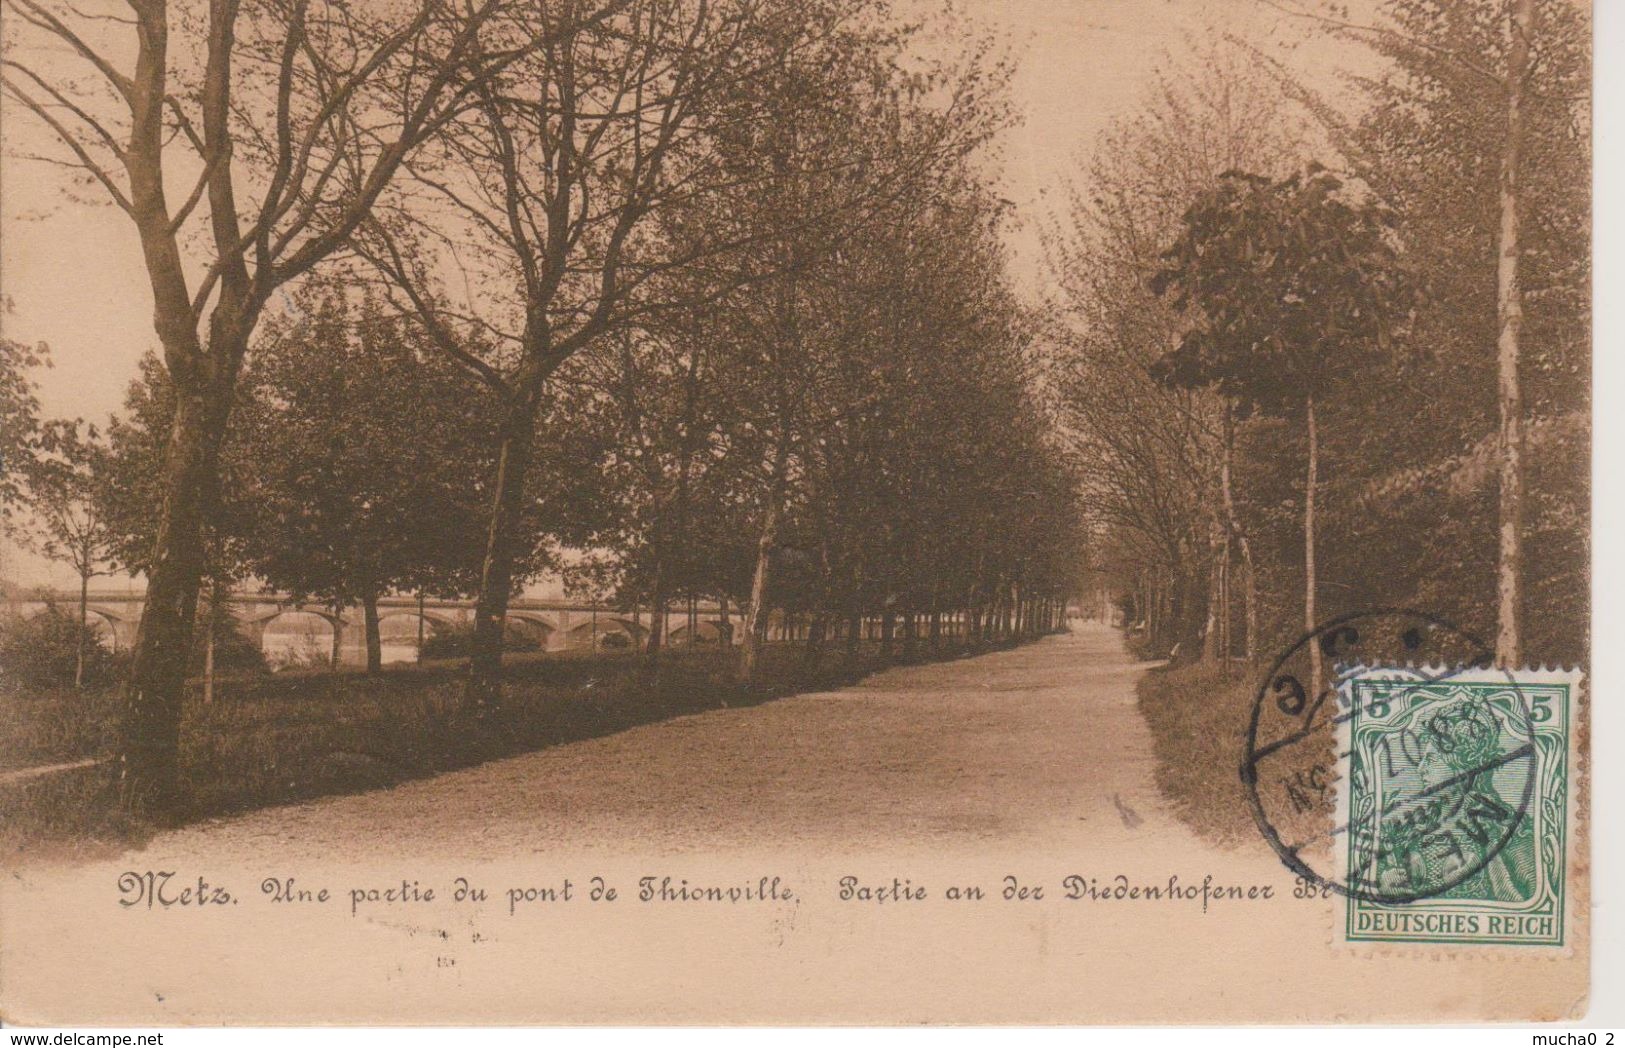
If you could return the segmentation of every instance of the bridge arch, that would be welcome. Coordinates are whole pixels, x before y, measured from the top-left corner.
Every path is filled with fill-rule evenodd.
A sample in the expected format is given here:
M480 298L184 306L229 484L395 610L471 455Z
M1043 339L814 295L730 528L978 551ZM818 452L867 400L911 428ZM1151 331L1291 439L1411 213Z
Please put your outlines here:
M343 618L326 609L312 606L290 606L278 606L270 611L242 619L245 623L263 629L275 621L286 616L308 615L325 620L329 626L342 628L345 623Z
M456 618L434 610L419 611L414 608L381 608L378 623L383 663L415 662L421 658L422 652L419 642L420 633L425 642L437 634L455 631L460 626Z
M282 607L245 621L257 637L261 651L272 665L280 668L330 664L335 640L341 639L344 620L328 611L314 608Z
M545 650L549 647L551 638L556 631L556 625L546 616L529 612L517 612L509 610L506 617L507 629L535 641L541 650Z
M136 623L108 609L91 604L86 607L88 622L91 630L108 641L110 649L116 652L133 645Z
M648 627L626 618L617 617L606 618L600 618L600 627L603 628L604 623L609 623L612 627L616 627L627 636L632 645L641 647L648 635Z
M129 620L110 610L93 604L89 604L85 607L87 628L92 635L106 642L110 650L117 651L133 645L135 628L139 622ZM43 615L58 615L72 622L77 622L79 609L77 603L56 602L52 601L29 608L25 605L25 610L20 614L23 619L33 619Z
M458 628L460 624L457 619L436 611L426 610L420 615L416 609L390 609L381 611L379 617L380 633L385 633L385 623L392 623L396 620L408 620L411 624L411 633L415 637L418 622L421 618L427 631L437 628L444 630L452 630ZM394 631L394 636L405 636L404 632Z
M627 619L615 616L601 614L595 619L586 619L571 627L566 634L566 645L571 648L591 647L604 648L629 648L639 646L648 633L646 628Z
M700 645L718 645L725 635L720 620L708 620L700 618L693 635L693 643ZM690 643L689 627L685 621L671 630L668 636L668 643L673 646L683 646Z

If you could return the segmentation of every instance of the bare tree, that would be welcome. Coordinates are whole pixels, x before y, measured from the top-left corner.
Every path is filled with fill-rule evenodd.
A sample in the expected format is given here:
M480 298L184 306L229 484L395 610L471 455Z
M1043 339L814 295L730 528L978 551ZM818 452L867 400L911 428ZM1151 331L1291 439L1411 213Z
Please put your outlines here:
M1155 644L1190 649L1201 635L1208 656L1228 651L1231 548L1240 552L1245 629L1242 648L1250 657L1256 644L1258 605L1253 543L1237 514L1233 490L1234 411L1229 399L1203 391L1171 389L1153 380L1148 368L1186 323L1147 292L1145 283L1190 200L1225 171L1245 166L1281 173L1290 168L1305 146L1304 119L1243 47L1214 35L1185 55L1186 70L1165 80L1142 105L1107 129L1096 157L1076 184L1067 187L1067 211L1045 238L1060 297L1063 342L1071 342L1063 417L1083 463L1086 502L1100 527L1126 533L1113 538L1147 574L1171 573L1167 601L1172 613L1158 616ZM1206 578L1206 626L1199 617L1201 579ZM1146 566L1151 556L1163 559L1156 570Z
M90 181L134 224L154 299L154 326L177 398L164 469L162 512L147 569L147 596L128 686L128 711L119 751L119 772L126 805L156 812L174 808L182 689L204 561L204 533L238 374L253 331L271 295L343 246L412 151L449 121L510 56L475 51L481 29L498 9L497 0L420 0L360 5L328 0L129 0L128 14L83 10L63 0L2 0L9 30L0 77L5 100L34 117L42 134L14 142L41 143L22 154Z
M660 235L651 217L713 186L720 174L708 161L706 134L720 94L737 76L758 0L566 0L517 10L481 35L482 53L525 50L525 56L470 91L473 102L432 149L415 161L389 214L369 224L358 247L383 274L400 304L430 332L439 347L489 386L500 398L500 445L475 622L468 694L477 710L499 701L502 634L518 556L516 523L525 503L537 423L552 378L563 363L658 296L659 278L715 249L704 235ZM442 291L448 274L461 274L462 293L449 296Z
M1530 64L1530 39L1534 29L1534 0L1512 0L1508 14L1507 64L1505 74L1506 110L1506 142L1500 160L1498 195L1500 218L1497 237L1497 364L1500 443L1501 447L1497 595L1498 618L1496 654L1499 664L1513 668L1521 664L1521 596L1522 568L1524 412L1519 372L1520 335L1523 319L1523 297L1519 269L1521 212L1520 190L1525 101Z

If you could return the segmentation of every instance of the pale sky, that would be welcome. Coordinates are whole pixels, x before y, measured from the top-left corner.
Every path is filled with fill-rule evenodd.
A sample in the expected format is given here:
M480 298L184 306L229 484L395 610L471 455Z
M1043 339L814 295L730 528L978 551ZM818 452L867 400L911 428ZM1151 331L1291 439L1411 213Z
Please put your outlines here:
M1345 53L1312 38L1303 20L1288 19L1258 0L962 0L969 13L1008 41L1019 67L1010 91L1023 123L1005 134L998 146L1003 194L1016 205L1017 222L1009 234L1013 271L1029 294L1041 293L1042 265L1035 234L1049 207L1045 192L1079 169L1098 135L1115 119L1133 110L1156 84L1156 68L1183 53L1186 38L1215 26L1234 32L1296 67L1323 76L1344 62ZM142 352L157 345L150 326L151 304L136 238L127 218L111 206L91 206L75 201L97 199L92 189L68 193L61 170L9 159L0 173L0 289L14 309L0 318L0 333L17 340L50 343L55 366L37 375L44 412L50 416L79 416L99 422L118 408ZM26 583L65 583L73 579L10 547L2 563L6 574ZM8 109L6 121L28 119ZM926 0L906 0L901 9Z

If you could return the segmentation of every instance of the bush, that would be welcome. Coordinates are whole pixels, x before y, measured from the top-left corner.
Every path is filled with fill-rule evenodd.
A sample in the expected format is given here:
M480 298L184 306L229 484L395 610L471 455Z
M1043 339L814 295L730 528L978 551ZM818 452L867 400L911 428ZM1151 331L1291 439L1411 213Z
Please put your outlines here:
M28 616L9 614L0 616L0 687L8 691L34 691L73 686L81 628L76 615L61 607L49 604L45 610ZM94 628L86 628L84 688L106 686L117 679L121 662L108 647Z
M422 659L466 658L472 650L473 628L465 626L449 627L435 622L431 635L425 639L422 650ZM509 652L533 652L542 650L542 645L536 638L510 623L505 630L503 650Z
M0 691L0 769L20 768L106 755L112 751L116 726L123 705L116 688L106 687L99 690L77 691L67 686L51 688Z
M214 632L214 671L217 675L230 674L257 674L268 673L270 668L262 649L249 637L233 614L226 612L217 617ZM194 635L194 643L189 662L189 675L196 676L203 674L207 653L207 612L200 610L198 626Z
M1258 833L1246 791L1239 777L1256 682L1253 668L1232 665L1228 671L1216 663L1196 663L1147 671L1138 685L1138 707L1152 731L1156 782L1180 818L1202 836L1221 843L1236 843Z

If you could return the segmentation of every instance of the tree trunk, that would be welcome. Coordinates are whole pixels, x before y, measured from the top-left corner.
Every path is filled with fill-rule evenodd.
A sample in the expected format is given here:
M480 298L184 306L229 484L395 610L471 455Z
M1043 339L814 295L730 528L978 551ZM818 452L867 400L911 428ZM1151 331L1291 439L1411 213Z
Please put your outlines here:
M1164 619L1166 626L1165 644L1171 658L1175 655L1186 658L1199 656L1205 612L1203 601L1207 593L1206 577L1182 561L1171 569L1168 585L1167 610Z
M417 607L418 615L416 627L417 644L415 661L420 665L423 660L423 651L425 640L426 619L424 614L425 610L425 592L420 588L417 595Z
M331 622L330 669L336 671L341 667L343 635L343 623L342 614L344 609L342 604L336 602L331 605L332 618Z
M205 628L206 634L204 656L202 702L211 705L215 697L216 644L221 612L225 599L225 587L218 578L211 580L207 601L205 620Z
M1316 629L1316 601L1317 579L1315 552L1316 522L1315 518L1318 463L1318 436L1314 400L1312 396L1306 398L1306 421L1308 452L1304 513L1305 589L1305 604L1304 621L1306 633ZM1308 646L1310 656L1311 676L1310 695L1317 695L1324 685L1321 650L1318 644L1311 642Z
M1209 547L1209 561L1207 606L1202 638L1202 657L1204 661L1213 662L1224 656L1220 644L1222 632L1220 615L1223 609L1222 580L1224 536L1216 513L1209 521L1208 533Z
M205 646L205 655L203 672L204 676L202 702L207 705L212 703L214 699L215 669L215 655L216 637L212 612L211 612Z
M1511 13L1506 90L1507 106L1505 143L1501 160L1499 194L1500 218L1497 248L1498 392L1500 435L1498 598L1497 663L1510 668L1521 664L1521 582L1523 507L1523 409L1519 374L1522 297L1519 269L1520 245L1520 166L1524 119L1523 106L1534 17L1534 0L1514 0Z
M1229 533L1236 537L1245 573L1244 608L1245 621L1244 656L1250 662L1255 658L1257 637L1257 593L1254 563L1247 533L1239 524L1233 500L1232 469L1234 442L1233 402L1226 398L1223 419L1223 453L1221 471L1221 488Z
M743 646L740 663L739 679L748 683L755 678L759 667L761 638L766 625L765 600L769 579L772 552L776 544L780 516L783 510L789 451L787 436L781 433L775 453L774 467L768 503L758 540L750 603L745 615Z
M650 628L645 643L645 663L648 670L658 669L661 647L666 634L667 618L667 609L666 574L663 556L657 556L652 587Z
M366 673L375 674L381 672L381 641L377 593L367 593L362 599L364 618L364 626L366 657Z
M186 674L205 559L203 533L207 496L215 475L226 410L209 412L202 392L184 392L177 387L175 413L168 444L162 482L164 497L148 571L148 584L125 695L125 709L117 758L121 802L127 810L163 815L174 811L178 803L178 773L179 731Z
M481 715L500 705L505 619L511 596L519 525L534 442L536 402L530 398L521 398L509 406L502 437L479 590L476 603L466 699L474 715Z
M748 683L753 680L758 672L762 631L765 627L765 599L769 578L771 557L777 534L778 505L775 499L769 506L758 541L756 559L753 575L750 602L745 614L743 644L740 663L740 679Z
M804 663L810 669L816 668L821 658L825 640L827 616L821 612L813 614L810 622L804 652Z
M82 690L84 686L84 678L88 621L88 575L81 573L80 580L80 589L77 645L74 684L75 690Z

